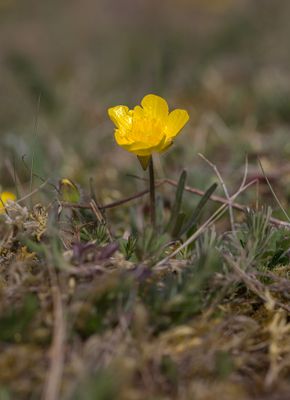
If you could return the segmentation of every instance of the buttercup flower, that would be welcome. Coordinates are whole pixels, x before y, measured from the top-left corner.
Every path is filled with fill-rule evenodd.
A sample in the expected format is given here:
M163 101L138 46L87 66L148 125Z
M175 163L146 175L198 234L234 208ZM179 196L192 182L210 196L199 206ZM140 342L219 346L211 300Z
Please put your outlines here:
M149 159L153 152L163 152L172 144L174 139L178 134L187 122L189 118L187 111L179 109L173 110L170 114L166 100L156 95L150 94L144 97L141 102L141 106L137 106L131 111L127 106L121 105L109 108L108 112L109 116L116 126L115 134L115 138L118 145L131 152L137 155L144 169L146 169Z
M9 192L5 192L5 191L0 194L0 214L3 214L5 211L5 205L10 199L10 201L14 201L16 200L16 196L13 193Z

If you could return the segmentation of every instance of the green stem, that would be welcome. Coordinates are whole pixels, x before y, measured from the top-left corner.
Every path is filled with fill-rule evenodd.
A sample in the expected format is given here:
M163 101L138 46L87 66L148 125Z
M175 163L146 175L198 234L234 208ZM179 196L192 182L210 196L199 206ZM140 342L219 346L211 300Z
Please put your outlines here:
M156 215L155 196L155 183L154 170L153 159L151 155L149 163L149 179L150 199L150 211L151 223L153 227L154 229L156 225Z

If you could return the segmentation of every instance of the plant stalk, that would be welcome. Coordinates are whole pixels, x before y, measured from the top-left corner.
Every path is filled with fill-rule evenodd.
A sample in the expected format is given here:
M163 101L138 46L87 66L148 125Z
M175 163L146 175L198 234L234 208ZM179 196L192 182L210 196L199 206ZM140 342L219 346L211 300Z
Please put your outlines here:
M149 163L149 180L150 200L150 215L152 227L155 228L156 224L156 210L155 191L155 183L154 168L153 159L151 155Z

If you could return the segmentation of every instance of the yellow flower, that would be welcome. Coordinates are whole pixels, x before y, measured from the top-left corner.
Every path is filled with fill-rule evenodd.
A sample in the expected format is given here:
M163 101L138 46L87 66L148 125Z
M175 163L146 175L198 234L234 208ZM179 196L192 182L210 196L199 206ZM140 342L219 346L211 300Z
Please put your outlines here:
M71 180L67 178L64 178L59 181L59 193L61 200L66 201L64 202L79 203L80 201L80 197L81 199L80 193L78 188Z
M144 169L146 169L150 157L153 152L164 152L173 142L173 140L178 134L190 118L186 110L177 109L169 113L168 105L165 99L153 94L149 94L144 97L141 102L141 106L137 106L131 111L127 106L121 105L109 108L108 112L109 116L116 126L115 134L115 138L118 144L128 151L137 155Z
M13 193L9 192L5 192L5 191L0 194L0 214L3 214L5 211L5 205L10 199L10 201L14 201L16 200L16 196Z

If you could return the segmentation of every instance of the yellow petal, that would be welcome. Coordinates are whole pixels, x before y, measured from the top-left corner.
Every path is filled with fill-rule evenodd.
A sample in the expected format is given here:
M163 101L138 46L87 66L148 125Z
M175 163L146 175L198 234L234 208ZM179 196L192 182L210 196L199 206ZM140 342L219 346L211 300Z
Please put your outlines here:
M9 192L2 192L0 195L0 213L3 213L4 211L5 205L10 199L10 201L14 201L16 200L16 196L13 193Z
M161 140L158 144L158 145L155 146L154 151L159 153L164 151L168 146L169 148L169 145L167 143L167 137L164 135Z
M128 151L133 153L138 156L150 156L152 153L152 149L156 148L154 147L156 146L148 146L148 144L141 142L133 142L135 143L127 144L122 144L122 147L126 149Z
M133 114L133 121L137 119L143 118L145 117L145 113L143 108L138 105L134 107Z
M116 129L115 132L115 139L118 145L121 146L126 145L130 145L132 142L132 140L129 140L128 137L125 132L119 129Z
M126 130L130 130L132 126L132 111L126 106L119 105L121 106L116 106L108 109L108 114L111 119L116 126L118 128Z
M168 119L166 124L166 128L165 130L167 138L172 138L176 136L188 121L189 120L189 116L186 110L176 109L169 114Z
M166 100L159 96L152 94L148 94L150 95L147 95L142 99L141 104L145 112L149 117L163 120L164 119L168 116L168 105L166 101Z
M161 152L165 144L166 140L166 136L163 136L160 141L152 145L148 145L148 143L140 142L135 142L129 145L123 145L122 147L138 156L149 156L154 152Z

